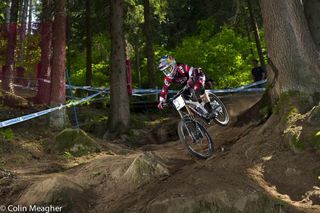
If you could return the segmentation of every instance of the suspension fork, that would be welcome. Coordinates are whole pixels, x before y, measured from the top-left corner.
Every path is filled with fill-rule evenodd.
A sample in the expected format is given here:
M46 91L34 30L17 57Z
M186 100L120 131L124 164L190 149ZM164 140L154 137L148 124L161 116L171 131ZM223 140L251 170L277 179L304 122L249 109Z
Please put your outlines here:
M192 131L192 133L189 128L186 123L184 124L190 136L192 137L193 141L197 141L197 138L196 140L194 133L196 132ZM189 115L192 115L192 113L188 105L185 105L185 107ZM183 119L186 116L183 116L182 112L179 110L178 112L181 118ZM199 128L197 123L195 123L195 131L199 131ZM203 134L201 130L200 131L200 132L203 137Z
M187 114L192 115L192 113L188 106L186 105L185 104L186 111L187 109ZM178 112L181 118L184 118L185 117L179 109Z
M180 110L178 110L178 112L181 118L183 118L183 116Z

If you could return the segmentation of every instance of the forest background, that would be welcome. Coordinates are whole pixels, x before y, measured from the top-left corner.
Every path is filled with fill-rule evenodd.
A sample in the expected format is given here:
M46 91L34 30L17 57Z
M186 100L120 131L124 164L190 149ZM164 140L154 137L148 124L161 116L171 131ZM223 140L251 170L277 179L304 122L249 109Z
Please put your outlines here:
M228 88L243 85L251 82L251 60L255 58L259 59L256 42L262 53L266 54L262 25L262 20L259 6L257 2L244 1L239 2L231 0L221 1L216 0L192 1L185 1L181 0L169 1L152 0L148 1L136 0L126 0L124 9L126 53L126 57L131 63L133 78L133 87L138 88L147 88L162 87L162 74L155 69L159 59L166 54L172 54L178 62L185 63L195 67L201 67L209 77L214 79L216 88ZM76 85L109 86L110 80L111 41L109 20L110 14L110 3L100 0L82 2L78 0L68 0L67 5L67 67L71 75L71 83ZM15 67L20 66L26 68L26 75L30 77L36 77L36 68L41 56L40 42L41 38L41 31L39 25L43 19L42 2L34 0L22 1L18 9L17 23L21 26L25 23L25 38L17 40ZM1 1L0 6L0 19L2 27L9 21L8 10L11 1ZM0 66L5 64L7 41L5 37L0 39ZM148 67L147 58L150 47L154 55L151 61L154 67ZM155 73L155 81L150 81L150 73ZM151 10L146 14L146 6Z

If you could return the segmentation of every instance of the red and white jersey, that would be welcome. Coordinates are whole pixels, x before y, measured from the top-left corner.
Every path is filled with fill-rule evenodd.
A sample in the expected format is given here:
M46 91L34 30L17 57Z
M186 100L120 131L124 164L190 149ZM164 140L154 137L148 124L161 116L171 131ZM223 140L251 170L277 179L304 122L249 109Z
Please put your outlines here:
M171 77L167 76L164 77L164 85L162 90L160 93L160 101L166 100L169 88L172 83L176 83L180 85L185 85L188 83L189 86L194 88L194 90L197 90L200 86L204 86L205 80L205 76L203 72L202 72L200 68L195 68L185 64L177 64L177 65L173 73L175 74Z

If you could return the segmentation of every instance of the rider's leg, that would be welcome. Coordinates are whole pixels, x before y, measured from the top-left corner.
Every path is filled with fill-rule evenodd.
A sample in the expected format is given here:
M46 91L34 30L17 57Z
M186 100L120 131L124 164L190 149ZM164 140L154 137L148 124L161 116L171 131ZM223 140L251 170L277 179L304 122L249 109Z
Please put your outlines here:
M204 106L209 113L213 112L212 111L212 107L211 106L209 97L206 91L204 89L204 92L202 96L201 94L201 98L204 103Z
M215 115L212 108L208 94L205 92L204 85L200 84L198 84L197 87L194 88L196 94L199 98L197 99L201 99L202 102L204 102L204 106L205 108L208 112L207 117L210 119L214 117Z
M205 75L201 76L197 79L195 84L194 87L194 91L196 92L197 98L203 101L204 102L204 106L205 108L208 112L206 116L209 121L216 116L214 111L212 108L208 94L205 91Z

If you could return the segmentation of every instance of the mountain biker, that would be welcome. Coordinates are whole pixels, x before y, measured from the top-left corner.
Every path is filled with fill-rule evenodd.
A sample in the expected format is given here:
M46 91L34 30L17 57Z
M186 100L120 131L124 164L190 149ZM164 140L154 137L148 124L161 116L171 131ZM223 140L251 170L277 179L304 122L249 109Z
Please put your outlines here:
M204 89L206 79L204 74L200 68L195 68L188 65L187 64L177 63L173 57L168 55L164 55L160 60L158 67L160 71L164 73L165 77L164 78L164 85L160 95L158 107L159 109L163 109L164 104L167 98L169 88L172 83L176 83L180 85L188 85L188 87L194 89L197 99L202 101L205 103L204 106L207 111L206 119L212 119L215 115L212 109L209 98Z

